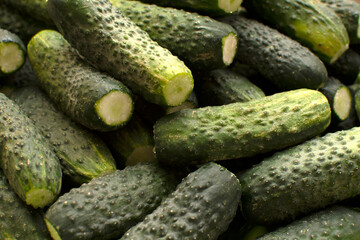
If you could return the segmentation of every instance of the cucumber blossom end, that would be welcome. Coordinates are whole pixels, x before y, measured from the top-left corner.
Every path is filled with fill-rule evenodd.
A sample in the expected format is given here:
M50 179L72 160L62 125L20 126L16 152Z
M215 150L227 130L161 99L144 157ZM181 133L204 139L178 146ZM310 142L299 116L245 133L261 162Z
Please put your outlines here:
M228 13L232 13L236 11L240 8L241 5L243 0L219 0L218 3L219 8L223 10Z
M189 95L192 91L193 90L194 82L193 78L191 74L186 73L184 74L179 74L172 78L166 85L163 89L164 97L167 105L170 106L177 106L183 103L187 99Z
M52 203L54 200L56 196L55 194L50 191L46 189L33 189L26 193L25 199L27 204L32 206L35 208L42 208Z

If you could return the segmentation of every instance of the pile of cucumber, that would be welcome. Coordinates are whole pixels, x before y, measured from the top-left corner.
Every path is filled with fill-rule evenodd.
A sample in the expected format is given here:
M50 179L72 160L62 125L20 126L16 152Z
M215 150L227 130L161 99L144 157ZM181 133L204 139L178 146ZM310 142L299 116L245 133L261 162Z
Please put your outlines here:
M113 0L0 0L0 240L143 240L360 239L360 3L352 0Z

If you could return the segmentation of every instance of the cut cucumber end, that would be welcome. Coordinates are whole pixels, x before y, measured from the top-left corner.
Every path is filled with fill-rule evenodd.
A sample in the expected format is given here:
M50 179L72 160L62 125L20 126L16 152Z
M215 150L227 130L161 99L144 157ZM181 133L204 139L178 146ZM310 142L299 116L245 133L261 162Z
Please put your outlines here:
M25 55L24 51L17 43L11 42L2 42L4 43L0 43L0 69L3 74L9 74L16 71L17 70L22 66L25 61Z
M335 62L349 47L349 44L345 44L347 45L343 45L332 57L329 62L331 64Z
M359 41L360 39L360 13L358 16L357 30L357 34L356 35Z
M228 13L231 13L237 11L240 7L242 3L242 0L219 0L218 3L219 8Z
M337 91L334 97L334 111L339 118L341 120L345 120L349 116L351 108L352 97L350 92L348 88L345 86L344 86Z
M236 34L234 33L229 33L227 36L223 37L222 42L222 47L223 61L226 66L229 66L233 61L236 54L237 48L238 39Z
M192 91L194 86L194 82L191 74L185 73L186 74L181 74L177 75L169 81L166 85L163 90L163 93L167 106L177 106L183 103L188 97Z
M106 125L112 126L116 126L121 125L128 121L131 117L133 110L133 102L132 98L128 94L121 91L111 91L105 95L100 99L96 102L95 107L98 115Z
M127 159L125 164L127 165L125 166L133 166L141 162L146 162L155 161L155 155L153 151L153 146L151 145L147 146L142 146L135 149L132 153Z
M60 236L53 225L45 218L44 220L48 229L49 232L52 238L52 239L57 240L62 240Z
M25 199L26 203L27 204L32 206L35 208L42 208L46 206L51 204L54 200L56 196L50 191L46 189L33 189L26 193Z

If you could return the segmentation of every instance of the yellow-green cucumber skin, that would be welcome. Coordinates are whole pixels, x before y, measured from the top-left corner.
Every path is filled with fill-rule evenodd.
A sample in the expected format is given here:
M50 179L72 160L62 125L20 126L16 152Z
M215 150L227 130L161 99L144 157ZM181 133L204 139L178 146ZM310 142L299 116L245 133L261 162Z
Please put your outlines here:
M170 106L179 105L186 100L193 89L193 77L189 68L177 57L171 54L169 50L162 47L156 42L150 38L149 34L144 31L120 12L107 0L94 1L68 0L49 0L47 3L47 9L59 30L73 47L93 65L102 71L106 72L115 78L121 81L131 89L134 93L143 97L149 101L161 105Z
M108 147L101 138L94 133L81 125L76 123L58 109L46 94L38 87L30 86L28 87L19 88L12 92L11 99L15 101L35 124L40 129L43 134L52 145L54 150L60 161L64 176L76 185L80 185L102 174L116 170L116 163Z
M331 111L328 101L324 95L317 90L301 89L283 92L246 102L241 102L218 106L212 106L180 111L163 117L156 122L154 126L155 153L158 160L164 164L173 165L183 165L196 164L213 161L240 158L252 156L262 153L285 148L302 142L321 133L330 125Z
M30 61L35 74L39 80L39 84L56 106L74 121L90 129L100 131L109 131L114 130L126 124L131 117L134 106L131 92L124 84L105 73L99 71L90 65L80 57L76 51L66 40L61 33L54 30L42 30L31 39L27 46ZM113 123L109 123L101 116L97 107L98 102L105 96L113 92L122 93L128 101L119 101L119 106L124 108L129 108L126 118L119 122Z
M4 172L11 186L20 198L24 201L28 203L27 195L33 191L40 190L48 191L51 196L38 206L34 203L30 204L35 207L44 207L51 204L56 198L59 195L62 181L62 172L59 160L51 146L40 131L17 104L3 94L0 94L0 148L0 166Z
M243 5L247 10L280 31L295 39L318 55L323 62L330 63L336 61L349 46L349 37L345 27L339 16L330 8L320 1L314 0L296 0L292 1L284 0L246 0Z

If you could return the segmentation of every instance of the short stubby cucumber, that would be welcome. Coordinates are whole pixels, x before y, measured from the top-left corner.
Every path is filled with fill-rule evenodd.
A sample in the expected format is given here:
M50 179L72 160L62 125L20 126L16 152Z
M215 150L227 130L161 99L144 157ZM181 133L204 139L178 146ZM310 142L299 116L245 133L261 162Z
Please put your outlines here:
M303 89L298 89L275 94L247 102L240 102L219 106L211 106L188 110L183 110L160 118L154 126L155 153L158 160L169 165L180 165L195 164L212 161L248 157L297 144L321 133L330 125L331 111L328 101L324 95L317 90Z
M278 87L278 89L285 90L304 88L316 89L323 86L327 80L328 75L326 67L318 57L307 48L303 46L298 42L270 27L256 20L238 15L224 17L220 20L231 25L236 29L238 36L238 43L237 54L234 60L250 66L254 68L270 82Z
M53 146L53 148L61 163L63 174L75 184L79 185L83 183L88 182L93 178L101 174L108 172L115 171L116 167L115 161L108 147L99 136L73 121L57 108L47 95L38 87L33 86L31 87L25 87L17 89L11 93L10 98L16 102L41 131Z
M194 86L194 82L192 73L188 67L179 58L175 56L167 49L162 47L156 42L150 38L149 34L143 30L114 7L111 4L108 0L91 0L87 1L79 0L48 0L47 5L47 9L59 30L71 45L79 51L79 53L100 70L106 72L117 79L121 81L131 89L134 93L143 97L147 100L160 105L171 106L179 105L184 102L192 91Z
M181 239L216 240L227 228L234 217L238 208L241 196L241 187L239 182L235 175L220 165L213 163L206 163L185 177L177 187L161 204L157 209L150 214L141 222L127 231L120 240L142 240L146 239L150 240L165 239Z
M270 25L291 37L310 49L320 57L325 62L330 64L337 60L349 47L349 37L346 28L338 15L334 11L319 0L269 0L245 0L244 7L249 11Z
M99 71L91 66L80 57L75 50L60 33L54 30L43 30L36 34L30 41L27 46L29 58L35 74L39 80L39 84L58 108L75 121L90 129L100 131L107 131L114 130L126 124L132 115L134 105L131 92L124 84L108 75Z
M0 169L0 239L7 239L14 240L18 239L37 240L46 240L51 239L42 216L41 213L26 205L23 200L18 197L9 184L7 179L2 171Z
M243 188L242 203L242 210L244 215L249 221L264 224L275 224L289 222L297 218L352 197L360 194L360 174L359 170L360 164L360 127L354 127L348 130L339 131L327 134L321 137L317 137L298 145L276 153L244 172L238 175Z
M119 238L131 227L141 221L157 207L165 197L174 190L179 181L170 170L163 168L156 163L140 163L136 165L128 167L122 170L118 170L112 173L92 179L89 183L85 183L78 188L74 188L60 197L45 213L45 221L53 239L59 240L60 239L66 240L79 239L87 240L91 239L96 240L101 239L103 240Z
M28 204L36 208L42 208L52 203L59 196L62 180L62 173L60 163L51 146L39 130L34 124L25 114L20 107L0 92L0 166L8 179L11 186L20 198Z
M118 8L124 15L136 23L139 27L147 32L151 38L180 58L191 69L201 70L202 69L210 69L223 68L230 65L235 57L237 44L237 38L236 31L229 25L213 19L209 17L172 8L167 8L143 3L136 1L110 0L114 7Z
M347 207L339 205L336 205L311 214L293 222L283 227L281 227L256 239L261 240L268 240L291 239L344 239L353 240L360 239L360 208L355 208Z

